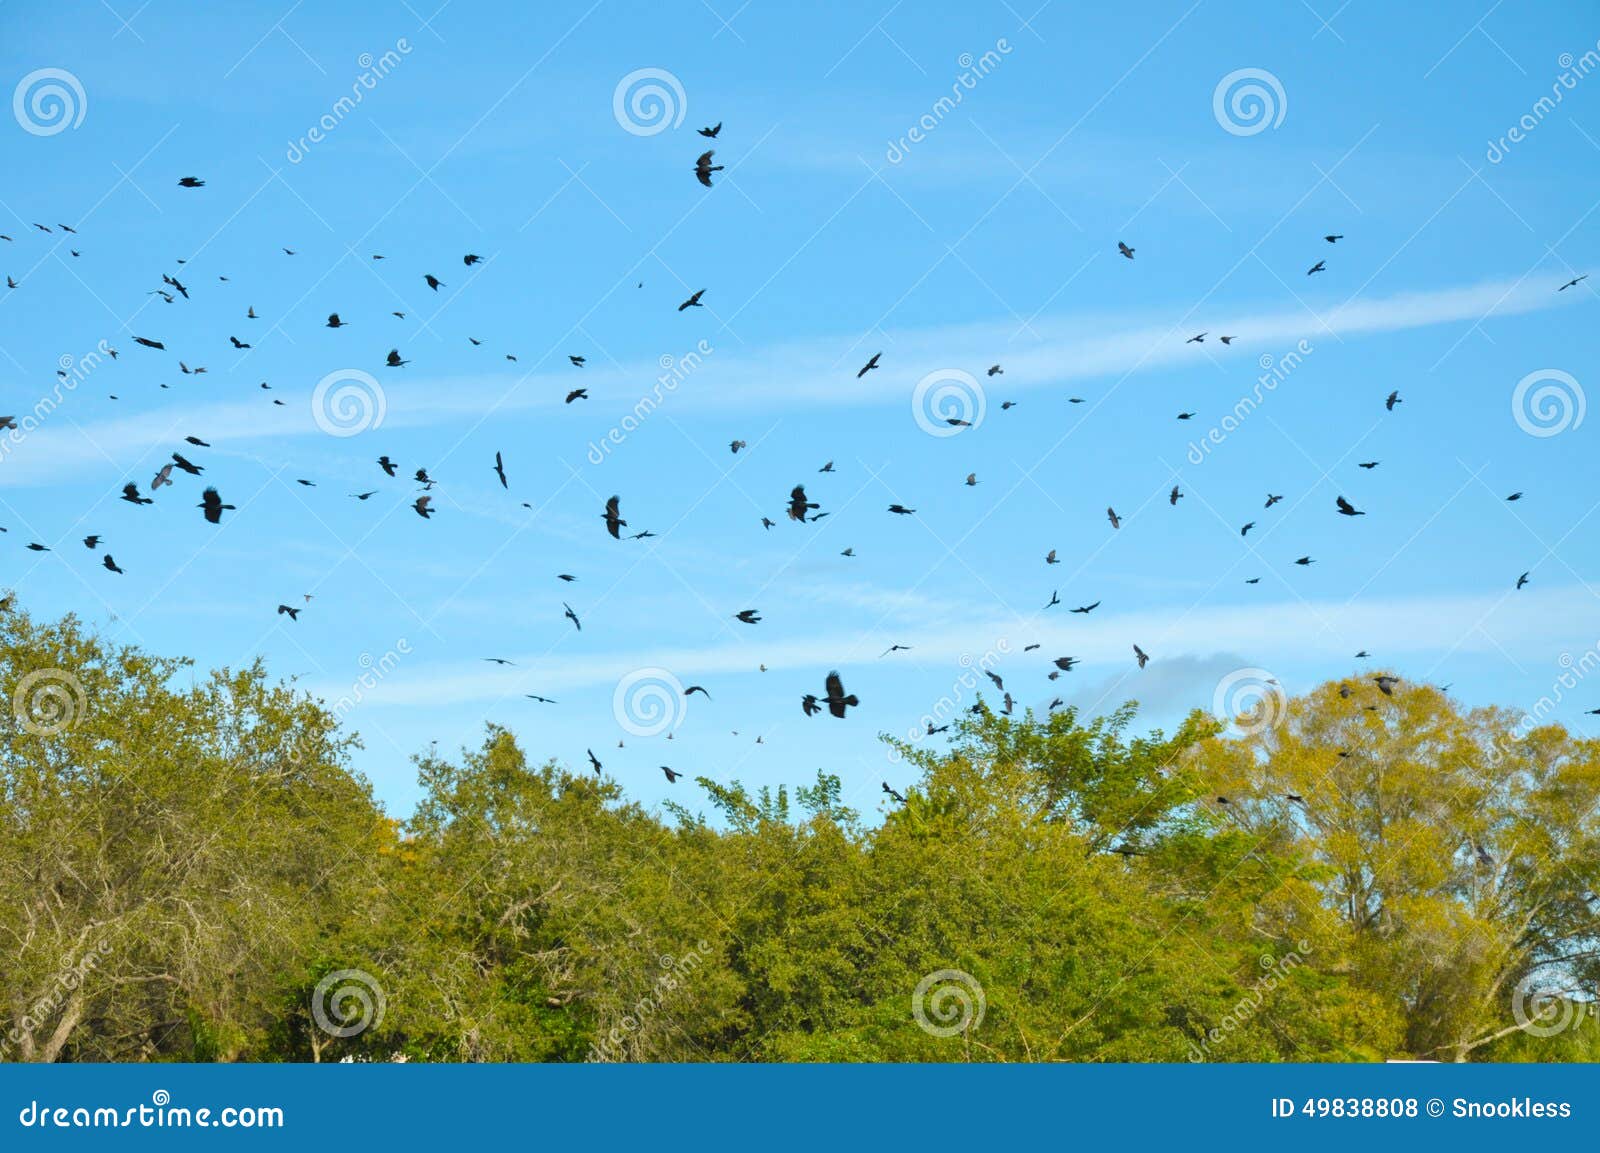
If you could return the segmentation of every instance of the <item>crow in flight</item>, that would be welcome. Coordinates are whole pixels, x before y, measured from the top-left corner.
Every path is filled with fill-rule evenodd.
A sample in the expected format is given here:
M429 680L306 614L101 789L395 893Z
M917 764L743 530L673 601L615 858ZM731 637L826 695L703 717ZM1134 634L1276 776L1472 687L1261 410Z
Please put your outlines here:
M191 475L200 475L203 471L203 466L198 466L189 461L179 453L174 452L172 455L172 462L183 471Z
M878 368L881 351L874 354L864 366L858 371L857 378L859 379L864 376L867 372Z
M1365 515L1365 512L1357 509L1341 495L1336 498L1336 504L1338 512L1342 515L1351 517Z
M424 519L430 519L433 511L431 507L432 497L428 495L421 495L413 503L412 508Z
M564 403L569 404L581 399L585 400L590 398L586 388L578 388L570 391L566 394Z
M184 176L178 182L178 186L186 188L199 188L205 186L205 181L201 179L191 176Z
M137 486L134 482L129 482L123 486L121 499L137 505L146 505L154 503L152 499L140 496Z
M626 526L627 522L620 517L620 496L614 495L606 502L605 511L602 515L606 523L607 532L615 539L620 539L620 527Z
M432 291L436 292L444 283L431 274L424 274L424 279Z
M277 615L289 615L292 621L297 621L300 610L284 604L277 605Z
M688 696L698 692L710 700L709 692L702 686L696 685L691 685L685 689L683 694L686 699Z
M711 164L714 152L709 150L698 157L694 171L699 182L706 187L712 187L711 173L723 170L724 166Z
M858 706L859 702L856 694L845 695L841 679L838 671L830 671L825 680L826 694L825 698L830 714L836 718L844 719L847 707Z
M887 782L881 782L882 791L893 800L900 804L906 804L905 797L892 788Z
M1524 572L1518 579L1515 587L1518 591L1529 582L1529 572Z
M410 362L406 359L402 359L398 349L391 349L387 355L386 362L386 367L400 367Z
M495 455L495 462L493 468L497 475L504 490L508 487L506 475L503 465L502 456L498 450Z
M1583 274L1569 281L1561 286L1558 291L1564 291L1568 288L1573 287L1587 278L1588 274Z
M1397 390L1390 392L1385 402L1386 411L1392 411L1396 404L1403 403L1403 399L1400 396Z
M581 631L581 622L572 608L563 601L564 615L567 619L571 620L577 631Z
M145 347L157 350L165 350L165 346L162 342L137 336L134 336L133 339L135 343Z
M1123 242L1119 240L1117 246L1120 254L1129 260L1133 260L1135 249L1128 246Z
M1324 236L1323 239L1330 244L1335 243L1339 240L1343 239L1343 234L1333 234Z
M1325 261L1320 260L1306 272L1308 276L1319 272L1325 271Z
M1120 529L1121 520L1115 512L1114 508L1108 507L1107 512L1108 518L1111 524L1114 529Z
M463 262L465 266L469 266L482 262L482 257L476 254L468 253L463 256Z
M1075 608L1069 611L1076 614L1087 614L1091 612L1102 603L1098 600L1093 603Z
M221 514L224 510L234 510L236 506L222 503L218 490L213 487L207 487L202 494L202 502L195 507L203 508L203 515L208 522L214 524L220 524Z
M591 749L586 748L586 752L589 760L596 774L600 774L603 766Z
M706 290L700 289L692 293L692 295L678 306L677 310L681 312L691 307L702 307L701 298Z
M396 476L396 463L391 460L387 455L383 455L378 458L377 462L386 475L392 478Z
M910 515L915 513L915 509L908 508L898 503L895 503L888 506L888 511L900 515Z
M666 778L669 784L675 783L683 774L681 771L676 771L664 765L660 767Z
M709 127L704 127L698 130L698 134L706 138L715 139L718 135L722 127L722 122L719 121L716 125Z
M1270 509L1274 504L1280 502L1285 498L1281 495L1275 495L1269 493L1264 508Z
M1392 675L1385 674L1372 678L1382 693L1387 696L1393 696L1392 691L1394 686L1399 683L1399 678Z
M124 570L119 567L114 560L111 554L108 553L103 556L103 566L109 571L119 574L123 574Z
M1057 549L1052 549L1045 555L1045 563L1050 566L1061 563L1057 558Z
M1143 669L1147 664L1150 658L1136 643L1133 649L1139 668Z
M807 511L820 507L818 503L808 501L803 486L797 485L791 492L787 514L789 519L802 522L806 520Z
M735 618L746 624L755 624L760 622L761 618L759 614L759 610L751 609L746 609L734 614Z

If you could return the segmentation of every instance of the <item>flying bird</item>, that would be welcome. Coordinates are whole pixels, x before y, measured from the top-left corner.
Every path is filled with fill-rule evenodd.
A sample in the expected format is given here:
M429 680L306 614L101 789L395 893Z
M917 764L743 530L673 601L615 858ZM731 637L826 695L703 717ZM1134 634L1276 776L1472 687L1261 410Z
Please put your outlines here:
M1311 275L1316 273L1325 271L1325 261L1319 260L1315 265L1308 269L1306 275Z
M797 484L791 492L787 513L789 519L802 522L806 520L807 511L821 507L818 503L808 501L803 486Z
M714 139L717 137L722 127L722 122L719 121L716 125L709 127L703 127L697 130L699 135L707 138Z
M1139 668L1143 669L1147 664L1150 658L1136 643L1132 647Z
M706 187L712 187L711 173L723 170L724 166L711 164L714 154L714 150L709 150L698 157L694 171L699 182Z
M111 554L107 553L103 556L103 567L111 572L119 574L124 574L124 570L117 565Z
M292 621L297 621L300 610L285 604L278 604L277 609L277 615L288 615Z
M620 517L620 496L614 495L607 500L602 516L606 523L607 532L615 539L620 539L620 528L627 525L627 521Z
M689 298L684 301L678 306L677 310L681 312L691 307L702 307L701 298L706 290L702 289L694 291Z
M863 377L866 373L879 367L879 360L882 354L879 352L874 354L864 366L858 371L857 378Z
M1336 497L1336 501L1337 511L1342 515L1351 517L1365 515L1364 511L1356 509L1348 500L1341 495Z
M1128 246L1123 242L1119 240L1117 246L1119 253L1124 257L1130 260L1134 259L1135 249Z
M1403 403L1403 399L1399 396L1398 389L1390 393L1385 401L1385 406L1387 411L1392 411L1396 404Z
M573 623L577 631L581 631L582 627L578 616L570 606L563 602L564 616Z
M1575 286L1582 281L1588 278L1588 274L1584 274L1570 280L1561 286L1557 291L1564 291L1569 288Z
M830 671L825 680L826 694L825 698L830 714L836 718L844 719L847 707L857 707L859 702L856 694L845 695L841 678L837 671Z
M746 624L755 624L760 622L762 618L759 614L759 610L751 609L746 609L734 614L735 618Z
M217 489L213 487L209 487L204 490L201 503L195 507L203 508L203 515L208 522L214 524L220 524L222 511L227 510L235 510L235 506L223 503Z
M201 179L191 176L184 176L178 182L178 186L186 188L199 188L205 186L205 181Z
M503 466L502 455L498 450L495 454L495 462L492 469L496 472L503 489L508 488L507 477Z

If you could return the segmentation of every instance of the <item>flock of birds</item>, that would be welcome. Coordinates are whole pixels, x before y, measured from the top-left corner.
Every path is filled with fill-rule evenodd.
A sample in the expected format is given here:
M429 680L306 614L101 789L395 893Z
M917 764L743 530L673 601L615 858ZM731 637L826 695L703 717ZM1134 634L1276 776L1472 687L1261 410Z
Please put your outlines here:
M142 493L136 480L123 484L120 500L137 508L152 505L162 489L175 488L180 476L204 477L206 465L193 459L212 445L200 436L188 435L183 449L174 451L148 481L149 496ZM825 711L833 718L843 719L861 703L855 694L847 692L838 671L826 675L821 693L805 693L800 702L804 715L811 718ZM648 530L623 533L630 526L623 513L621 496L612 495L598 515L611 539L644 540L656 535ZM784 515L793 523L814 523L830 515L807 493L805 484L797 484L790 491ZM190 299L190 287L182 281L186 261L178 259L176 271L161 273L161 285L149 291L169 306ZM431 493L437 483L424 466L410 472L417 489L410 507L425 521L437 512ZM197 506L208 525L221 525L224 513L237 511L212 484L205 486ZM692 171L700 184L710 189L713 175L724 168L714 162L714 149L697 157ZM1011 715L1016 703L999 672L984 671L1000 696L1002 714ZM133 345L148 352L168 353L166 339L130 334ZM1080 658L1063 656L1052 659L1047 677L1052 682L1072 670ZM372 464L387 480L400 478L400 464L382 454ZM1334 513L1351 518L1367 515L1342 494L1335 498ZM67 224L32 224L40 234L77 236L77 230ZM497 450L491 467L503 489L510 488L504 456ZM412 362L392 347L382 359L385 369L401 369ZM744 608L731 615L742 624L756 626L763 620L759 609ZM856 371L857 380L882 367L882 352L875 353ZM1386 673L1372 678L1382 694L1390 696L1399 679ZM677 306L679 313L701 306L706 290L700 288ZM176 184L187 191L205 189L205 179L184 175ZM184 375L205 375L207 368L179 358L177 368ZM97 532L82 538L83 547L100 552L107 538ZM279 604L276 613L296 621L306 605ZM1138 643L1129 646L1138 668L1143 669L1152 658ZM111 574L125 573L108 550L102 551L101 564ZM572 606L562 601L565 619L581 633L583 623ZM578 386L565 393L567 405L588 399L587 389ZM436 292L447 284L430 271L421 276L428 289ZM917 509L893 502L886 511L899 516L915 516ZM1105 514L1113 532L1120 529L1124 519L1109 505ZM1100 608L1100 600L1070 608L1069 613L1087 615ZM1119 240L1116 251L1130 262L1135 260L1136 249ZM1389 413L1404 401L1396 389L1383 400ZM1327 259L1317 259L1306 271L1307 277L1327 271ZM324 323L331 330L349 326L336 311ZM252 344L230 334L226 339L234 350L249 350ZM698 130L701 136L715 140L723 128L721 123ZM581 353L567 356L573 370L583 370L587 360ZM664 765L660 768L669 784L677 781L683 772ZM378 488L349 494L353 499L363 502L380 493ZM1283 495L1268 492L1263 507L1266 511L1285 499ZM894 802L903 802L903 796L884 781L882 792ZM483 256L468 252L461 259L468 269L484 260ZM25 286L9 274L4 278L8 291L23 291ZM1175 507L1185 494L1175 484L1169 494L1169 504ZM1186 343L1202 344L1212 333L1205 330L1187 338ZM0 416L0 429L17 429L15 416ZM585 750L596 774L604 768L592 749ZM1557 292L1572 288L1588 277L1581 274L1558 287ZM909 645L893 644L879 658L909 650ZM32 541L25 547L32 552L50 552L50 546ZM1004 374L1004 366L995 363L986 370L990 379ZM1042 558L1046 566L1060 564L1055 548ZM1303 567L1316 563L1314 557L1303 554L1292 563ZM1063 604L1055 590L1041 612ZM685 697L698 693L710 697L704 686L694 685L684 691ZM515 664L504 657L487 657L482 659L503 667ZM556 705L553 699L535 694L523 694L538 703ZM733 440L729 448L734 455L748 447L745 441ZM927 736L946 731L950 725L937 726L927 723ZM1344 238L1342 234L1327 234L1322 241L1333 246ZM15 236L0 233L0 245L17 245ZM1523 572L1514 585L1517 590L1527 586L1530 574ZM1239 531L1243 537L1256 527L1255 519L1244 523ZM1380 460L1360 462L1359 467L1370 471L1379 467ZM966 426L968 422L958 417L945 417L950 426ZM260 320L252 304L243 315L245 320ZM572 573L559 573L557 579L569 583L578 580ZM976 473L968 473L964 482L969 487L979 483ZM762 527L769 530L777 524L771 517L761 517ZM1226 346L1236 338L1230 334L1218 334L1217 339ZM1177 420L1191 420L1198 414L1187 411L1177 413ZM1047 713L1063 705L1059 696L1050 701ZM73 240L67 248L72 258L81 256ZM827 474L835 470L830 460L817 471ZM1520 490L1504 498L1511 502L1524 498ZM297 478L299 485L315 486L314 480ZM291 259L297 252L284 246L282 253ZM971 707L978 714L988 706L981 702ZM373 253L371 260L385 261L386 255ZM1003 411L1015 406L1009 399L1000 406ZM119 351L108 347L110 358L118 359ZM1068 397L1069 403L1083 403L1083 397ZM474 347L483 343L475 337L467 337ZM9 597L0 602L0 610L9 606ZM1023 651L1034 651L1041 646L1033 643ZM1261 578L1252 576L1245 583L1256 584ZM391 314L404 320L405 313L397 310ZM507 353L506 360L516 362L516 355ZM1365 649L1355 657L1368 658ZM273 397L274 406L286 402ZM849 547L841 555L854 556Z

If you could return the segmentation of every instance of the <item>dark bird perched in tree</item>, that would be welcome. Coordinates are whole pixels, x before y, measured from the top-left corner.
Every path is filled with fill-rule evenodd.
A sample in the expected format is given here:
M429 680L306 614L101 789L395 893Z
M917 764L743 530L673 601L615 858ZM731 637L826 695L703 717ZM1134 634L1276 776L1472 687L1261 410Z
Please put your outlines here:
M1119 240L1117 246L1119 253L1124 257L1130 260L1134 259L1135 249L1128 246L1123 242Z
M114 560L111 554L107 553L103 557L103 566L109 571L119 574L123 574L124 570L119 567Z
M503 465L502 454L498 450L495 455L495 461L493 468L497 475L504 490L508 488L507 477Z
M905 797L894 789L886 782L881 782L882 791L894 801L902 805L906 803Z
M421 495L413 502L412 506L419 516L425 519L430 519L433 512L431 505L433 497L426 495Z
M136 483L130 482L123 486L121 500L138 505L147 505L153 503L153 499L140 496Z
M858 371L857 378L860 379L868 372L880 367L879 362L881 355L881 351L873 354L867 363Z
M855 694L846 695L838 671L830 671L825 680L826 695L824 699L832 716L841 719L845 717L847 707L854 707L860 704Z
M787 514L789 519L802 522L806 520L808 511L819 508L819 503L808 501L803 486L797 485L791 491Z
M734 614L735 618L746 624L755 624L760 622L761 618L759 614L759 610L751 609L746 609Z
M620 517L620 496L614 495L607 500L603 515L608 533L615 539L620 539L620 528L627 525L627 521Z
M293 621L297 621L300 610L285 604L278 604L277 609L277 615L288 615Z
M1337 511L1342 515L1351 517L1365 515L1364 511L1356 509L1348 500L1341 495L1336 497L1336 501Z
M677 310L681 312L691 307L702 307L701 298L706 290L700 289L692 293L691 296L684 301L678 306Z
M714 150L709 150L698 157L694 171L699 182L706 187L712 187L711 173L723 170L724 166L711 164L714 154Z
M715 139L718 135L722 127L722 122L719 121L716 125L709 127L703 127L696 131L705 138Z
M577 632L582 630L581 622L575 612L570 606L563 602L564 616L573 623Z
M1139 668L1143 669L1147 664L1150 658L1136 643L1133 649Z
M214 524L220 524L221 514L224 510L235 510L235 506L222 503L218 490L213 487L207 487L202 494L202 501L197 507L203 509L203 515L208 522Z

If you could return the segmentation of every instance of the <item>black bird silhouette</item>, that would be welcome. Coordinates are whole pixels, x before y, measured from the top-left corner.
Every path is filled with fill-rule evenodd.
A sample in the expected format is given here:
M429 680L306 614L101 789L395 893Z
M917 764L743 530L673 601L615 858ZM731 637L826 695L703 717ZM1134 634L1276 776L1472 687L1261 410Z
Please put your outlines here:
M832 716L842 719L846 716L846 708L860 705L856 694L845 695L841 677L837 671L830 671L825 680L826 695L824 699Z
M1509 502L1513 502L1521 499L1524 494L1520 490L1504 498Z
M493 468L497 475L504 490L508 487L506 475L503 465L502 456L498 450L495 455L495 462Z
M744 609L733 615L743 623L752 624L760 623L761 618L759 614L759 610L751 609Z
M359 500L364 501L375 495L377 490L370 490L365 492L353 494L349 494L354 498Z
M834 461L830 460L825 463L825 465L818 469L818 473L834 473Z
M1150 658L1136 643L1133 649L1139 668L1143 669L1147 664Z
M1359 462L1358 467L1367 470L1372 470L1379 466L1380 461L1370 461L1368 462Z
M1270 509L1274 504L1280 502L1285 498L1281 495L1275 495L1269 493L1264 508Z
M386 475L390 477L396 476L396 463L391 460L387 455L383 455L378 458L377 462Z
M331 329L336 329L347 326L347 322L343 322L339 314L337 312L329 314L325 323L325 326Z
M586 748L586 753L595 773L598 775L602 772L602 765L591 749Z
M867 372L879 368L880 352L874 354L864 366L858 371L857 378L859 379L864 376Z
M26 546L28 550L37 552L52 551L48 547L38 543L30 543Z
M620 539L620 527L626 526L627 522L620 517L620 496L614 495L606 502L605 511L602 515L606 523L607 532L615 539Z
M570 404L579 399L588 399L589 395L586 388L579 388L569 391L566 395L564 403Z
M1315 563L1312 557L1307 556L1303 556L1297 559L1294 563L1301 566L1308 566Z
M140 496L136 483L130 482L123 486L121 499L137 505L146 505L154 503L152 499Z
M722 122L719 121L716 125L709 127L704 127L698 130L698 133L704 137L714 139L717 137L722 127Z
M1079 658L1069 657L1063 657L1054 659L1053 664L1062 671L1070 671L1079 662Z
M277 615L289 615L292 620L297 621L300 610L285 604L279 604L277 607Z
M578 616L570 606L563 601L564 615L567 619L571 620L577 631L581 631L582 627Z
M886 782L881 782L883 792L896 802L900 804L906 804L905 797L894 789Z
M191 475L200 475L203 471L203 466L194 465L179 453L175 452L171 454L173 463L183 471Z
M681 312L691 307L702 307L701 298L706 290L702 289L694 291L689 298L684 301L678 306L677 310Z
M1135 249L1128 246L1123 242L1119 240L1117 247L1120 254L1129 260L1133 260Z
M821 507L818 503L808 501L803 486L797 484L791 492L787 514L790 520L805 522L807 511Z
M192 436L187 436L184 438L187 443L200 447L211 447L209 443L204 441L199 438Z
M106 553L103 558L103 566L109 571L119 574L123 574L124 570L119 567L110 553Z
M709 700L711 699L708 691L703 686L695 685L691 685L684 690L684 696L686 697L698 692Z
M476 254L468 253L463 256L463 264L469 267L482 261L482 257Z
M1169 494L1169 504L1175 507L1183 495L1178 485L1174 485Z
M410 362L407 359L403 359L397 349L391 349L387 355L386 360L386 366L391 367L400 367Z
M1568 288L1575 286L1582 281L1588 278L1588 274L1584 274L1570 280L1561 286L1557 291L1564 291Z
M1052 607L1061 603L1060 599L1058 595L1058 590L1053 590L1050 601L1048 601L1041 611L1050 607Z
M430 289L436 292L444 283L431 274L424 274L424 279Z
M1343 234L1333 234L1324 236L1323 239L1330 244L1334 243L1343 238Z
M1185 343L1203 343L1207 332L1202 332L1188 339Z
M1114 510L1114 508L1108 507L1107 514L1109 521L1114 529L1120 529L1121 520Z
M430 491L436 482L429 476L425 468L419 468L415 471L414 480L423 485Z
M1342 515L1353 517L1356 516L1365 515L1365 512L1357 509L1341 495L1336 497L1336 504L1338 512Z
M1087 614L1091 612L1102 603L1098 600L1090 604L1072 609L1071 612L1077 614Z
M1390 393L1386 399L1385 406L1387 411L1392 411L1396 404L1403 403L1403 399L1400 396L1397 390Z
M1524 572L1517 580L1515 588L1519 590L1529 582L1529 572Z
M888 511L895 514L902 515L910 515L915 513L915 509L908 508L898 503L895 503L888 506Z
M82 541L86 547L92 550L97 548L102 538L98 534L86 536Z
M659 767L666 777L669 784L675 783L683 774L681 771L676 771L664 765Z
M583 367L586 362L586 358L581 355L569 355L567 359L576 367Z
M156 350L165 350L165 346L162 342L145 338L138 336L134 336L133 339L136 344Z
M1256 522L1252 521L1253 522L1248 522L1241 528L1240 533L1242 537L1246 535L1251 528L1255 527Z
M554 704L560 703L553 699L536 694L523 694L528 699L534 700L539 703Z
M178 186L186 188L199 188L205 186L205 181L201 179L191 176L184 176L178 182Z
M207 487L202 494L202 502L195 507L203 508L203 515L208 522L214 524L220 524L221 515L224 510L234 510L236 506L222 503L218 490L213 487Z
M1045 555L1045 563L1050 566L1061 563L1057 558L1057 549L1052 549Z
M430 519L433 511L431 507L432 497L428 495L421 495L412 504L413 509L424 519Z
M1306 272L1308 276L1320 272L1325 271L1325 261L1320 260Z
M813 694L805 694L802 698L802 708L805 715L812 716L821 711L818 702L817 696Z
M694 171L699 182L706 187L712 187L711 173L723 170L724 166L711 164L715 150L709 150L698 157Z

